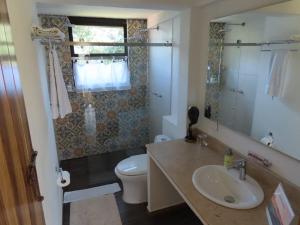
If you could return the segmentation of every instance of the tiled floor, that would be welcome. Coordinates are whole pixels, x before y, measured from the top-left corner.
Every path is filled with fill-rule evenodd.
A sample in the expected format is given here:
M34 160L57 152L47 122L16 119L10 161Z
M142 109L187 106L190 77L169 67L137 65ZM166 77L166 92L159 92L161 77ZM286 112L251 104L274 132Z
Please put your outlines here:
M75 159L66 160L62 161L61 165L63 169L69 171L71 176L71 184L63 190L65 191L70 191L84 189L92 187L116 182L118 179L114 173L114 169L118 162L129 156L126 151L119 151L121 152L105 153L105 154Z
M83 189L116 182L120 182L114 173L114 168L118 162L132 154L141 154L145 152L145 149L140 149L133 151L121 151L77 159L66 160L62 162L62 169L70 171L72 183L63 191L69 191ZM199 225L203 224L199 220L189 208L189 207L185 204L151 214L146 210L146 204L140 204L132 205L124 203L122 199L122 193L120 192L115 194L121 218L123 225ZM70 204L64 204L64 212L63 225L69 225L70 208Z

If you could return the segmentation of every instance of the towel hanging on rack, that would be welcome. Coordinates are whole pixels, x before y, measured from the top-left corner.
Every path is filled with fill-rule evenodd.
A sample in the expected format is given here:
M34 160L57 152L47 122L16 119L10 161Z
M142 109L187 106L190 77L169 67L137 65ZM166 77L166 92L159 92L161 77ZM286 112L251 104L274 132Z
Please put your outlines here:
M282 51L278 50L280 51L274 51L271 56L270 65L270 69L269 74L267 80L266 89L266 93L271 96L274 97L283 97L284 89L285 85L286 75L288 65L291 55L291 53L287 50Z
M51 28L42 28L38 26L32 26L32 32L31 30L32 37L37 38L42 38L49 39L49 38L65 40L65 35L62 31L55 27Z
M64 118L66 114L70 113L73 111L72 110L68 95L64 80L63 81L63 76L59 62L59 61L55 47L53 49L50 43L49 55L50 77L50 97L51 103L52 117L53 119L57 119L59 117Z

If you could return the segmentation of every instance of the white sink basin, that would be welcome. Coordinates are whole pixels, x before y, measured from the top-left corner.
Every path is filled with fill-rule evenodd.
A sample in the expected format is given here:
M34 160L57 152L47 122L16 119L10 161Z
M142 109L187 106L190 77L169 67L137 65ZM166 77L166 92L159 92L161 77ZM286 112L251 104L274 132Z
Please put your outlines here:
M231 208L238 209L248 209L253 208L257 206L263 201L264 197L263 191L258 183L251 177L247 176L245 181L239 179L239 171L234 169L227 170L224 166L214 165L210 165L201 167L194 171L192 179L194 185L197 190L203 195L210 200L220 205Z

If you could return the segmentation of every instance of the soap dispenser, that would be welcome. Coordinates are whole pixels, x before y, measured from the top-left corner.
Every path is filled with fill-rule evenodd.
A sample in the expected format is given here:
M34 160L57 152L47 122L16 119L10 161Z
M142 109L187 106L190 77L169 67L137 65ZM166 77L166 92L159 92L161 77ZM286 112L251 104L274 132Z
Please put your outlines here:
M225 154L224 159L224 166L227 168L232 166L233 164L234 159L233 152L231 148L228 148Z

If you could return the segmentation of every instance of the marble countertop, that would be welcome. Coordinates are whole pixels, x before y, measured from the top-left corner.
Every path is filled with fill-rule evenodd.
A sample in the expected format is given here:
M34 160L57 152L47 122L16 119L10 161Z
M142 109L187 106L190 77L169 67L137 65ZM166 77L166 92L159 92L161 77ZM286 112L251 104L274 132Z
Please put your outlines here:
M265 208L278 184L283 183L284 188L291 202L295 212L300 216L300 189L268 170L260 166L253 163L248 163L247 168L248 175L254 178L261 186L265 195L265 199L261 205L253 209L240 210L227 208L219 205L209 200L199 193L194 187L192 181L192 174L199 167L207 165L222 165L224 153L222 148L214 143L208 147L202 147L198 144L188 143L183 140L177 140L156 144L151 144L147 145L148 154L161 170L201 221L207 225L268 225Z

